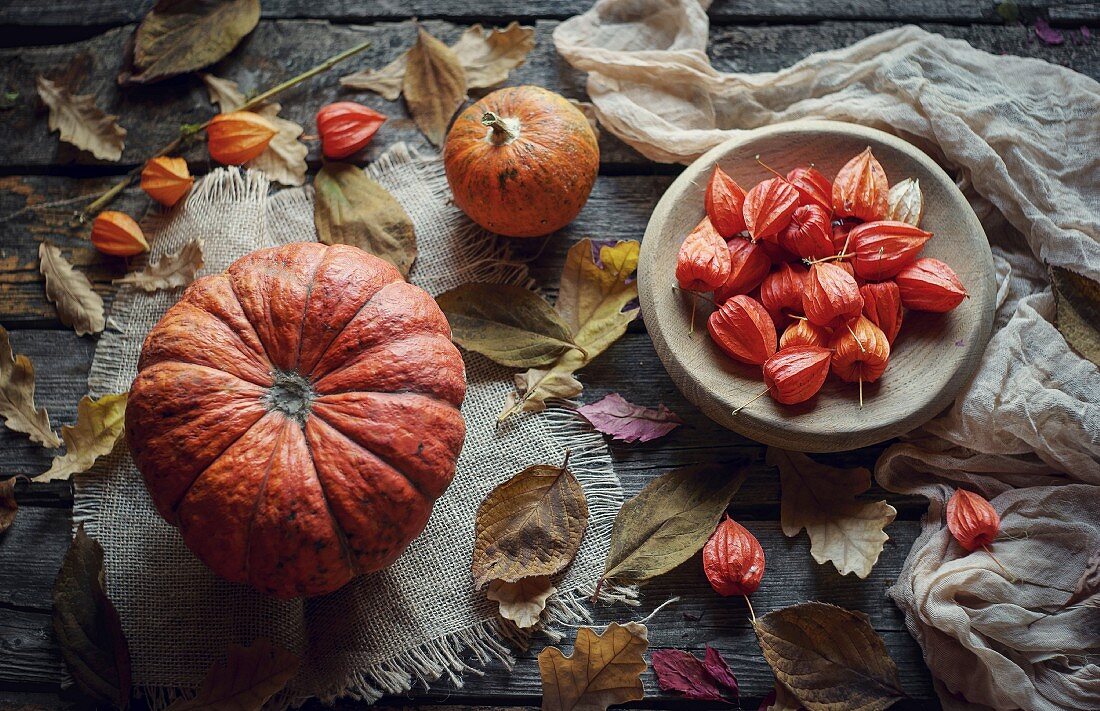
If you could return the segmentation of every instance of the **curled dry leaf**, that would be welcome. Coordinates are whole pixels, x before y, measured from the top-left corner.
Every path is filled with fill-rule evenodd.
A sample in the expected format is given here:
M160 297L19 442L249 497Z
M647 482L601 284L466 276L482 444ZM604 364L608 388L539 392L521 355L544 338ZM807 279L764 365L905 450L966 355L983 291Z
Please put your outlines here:
M401 94L407 63L408 49L390 63L379 69L356 72L345 76L340 79L341 85L352 89L373 91L389 101L395 101Z
M1081 356L1100 367L1100 284L1084 276L1057 266L1050 266L1049 273L1056 304L1055 325L1071 348Z
M79 401L76 425L62 427L62 434L66 447L66 454L54 457L51 467L47 472L36 477L35 481L49 481L68 478L72 474L87 471L98 457L111 452L123 432L127 393L105 395L95 400L86 395Z
M1090 557L1082 574L1068 600L1063 604L1063 608L1080 603L1100 594L1100 551L1097 551Z
M430 142L441 147L447 129L455 113L465 100L467 87L466 74L455 52L423 29L419 27L417 41L408 53L402 88L410 114Z
M678 416L662 404L658 405L657 409L647 408L632 404L616 393L612 393L597 401L577 408L577 412L598 431L610 435L613 439L630 443L651 441L667 434L684 422Z
M882 711L904 696L897 677L897 669L887 653L885 644L863 615L821 602L809 602L781 609L761 617L753 623L761 648L777 679L789 688L801 704L812 711Z
M8 530L15 520L18 510L18 503L15 497L14 491L16 482L20 477L17 475L4 480L0 482L0 536Z
M53 588L53 630L63 659L70 674L82 691L98 702L125 710L129 705L131 686L130 654L118 613L106 593L102 546L85 533L81 523L64 558Z
M486 591L486 598L498 602L499 612L502 617L515 623L521 629L529 628L537 624L550 596L556 592L556 588L552 585L549 576L532 576L513 582L498 580L490 581Z
M326 244L347 244L358 247L393 264L407 278L417 254L415 231L411 220L399 202L383 187L354 165L330 162L325 164L315 179L315 223L320 241Z
M33 364L27 356L13 354L7 330L0 326L0 415L9 429L29 435L31 440L48 448L55 448L61 446L61 441L51 427L46 409L37 407L34 402L35 372Z
M42 242L39 247L40 269L45 278L45 289L48 300L55 305L60 319L66 325L72 327L78 336L93 334L102 331L105 325L104 305L101 297L92 290L91 284L85 275L75 270L63 256L57 247L47 242Z
M677 469L654 479L637 495L624 503L615 520L603 578L630 581L642 581L667 572L689 559L704 546L732 498L745 478L745 471L730 472L726 467L710 464Z
M588 508L583 488L565 462L564 466L536 465L528 467L492 490L480 504L475 518L475 537L471 568L476 588L480 589L494 579L512 583L531 576L551 576L563 570L575 557L587 526Z
M451 327L453 340L468 350L479 353L504 366L521 368L549 365L565 352L574 348L569 328L555 310L540 295L520 286L496 284L464 284L437 297L437 303L446 315Z
M919 226L924 210L923 194L920 187L918 179L908 178L890 187L887 198L887 210L884 220L904 222L914 226Z
M231 52L241 40L255 28L260 18L260 0L159 0L138 26L132 41L132 56L128 57L118 78L119 84L148 83L200 69L218 61Z
M660 688L666 691L676 691L688 699L715 702L726 701L722 692L727 692L736 697L739 692L737 682L728 665L717 650L707 646L704 660L700 660L689 652L672 649L655 650L651 656L652 666Z
M579 628L572 655L566 658L557 647L547 647L540 652L538 660L543 690L542 711L604 711L608 706L645 698L641 675L647 669L643 654L648 646L647 630L644 624L629 622L623 625L611 623L602 635L586 627Z
M127 131L118 125L116 116L107 114L97 107L94 95L74 95L67 89L39 75L36 81L39 95L49 110L48 124L50 131L59 131L60 139L90 153L101 160L118 161L121 157Z
M766 462L780 470L781 495L781 525L785 536L794 537L805 527L811 541L811 554L819 565L830 560L842 575L854 572L858 578L867 578L889 537L882 529L896 517L896 510L884 501L861 501L855 497L870 488L870 472L864 468L842 469L817 463L805 455L769 447L766 456Z
M297 672L300 662L297 656L266 638L261 637L254 640L251 646L230 645L225 663L216 663L208 670L198 695L191 699L180 699L168 706L166 711L260 711L271 697L280 692Z
M143 271L130 273L119 279L114 280L113 284L129 284L150 293L158 290L177 288L190 284L204 264L203 255L203 239L196 238L184 245L179 251L164 255L147 265Z

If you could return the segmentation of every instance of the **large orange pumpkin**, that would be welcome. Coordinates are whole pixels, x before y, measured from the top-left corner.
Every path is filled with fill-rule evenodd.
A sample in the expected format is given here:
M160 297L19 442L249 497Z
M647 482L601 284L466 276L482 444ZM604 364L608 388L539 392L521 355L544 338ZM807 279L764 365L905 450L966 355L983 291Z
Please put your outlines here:
M450 483L466 430L458 408L465 395L464 367L443 314L428 293L405 282L393 266L354 247L302 243L254 252L236 261L225 273L196 280L146 337L126 413L126 439L158 512L179 529L188 547L218 575L281 597L322 594L337 589L358 574L379 570L393 562L426 525L434 502Z
M445 171L456 203L471 219L490 231L513 237L533 237L546 235L563 227L576 217L586 202L597 176L599 165L599 149L595 134L584 115L560 95L535 86L507 87L491 93L462 112L452 126L444 146Z

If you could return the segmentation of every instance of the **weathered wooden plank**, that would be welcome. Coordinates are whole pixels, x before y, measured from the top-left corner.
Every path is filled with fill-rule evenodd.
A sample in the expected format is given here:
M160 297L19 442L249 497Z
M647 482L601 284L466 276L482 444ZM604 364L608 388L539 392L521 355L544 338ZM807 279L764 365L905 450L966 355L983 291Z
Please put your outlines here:
M53 166L102 164L90 156L61 143L48 133L45 116L36 97L34 78L39 74L72 76L71 86L79 92L96 94L102 108L121 116L121 124L130 130L122 164L138 164L174 137L182 123L203 122L213 111L197 77L182 77L151 86L121 89L115 83L123 44L130 28L118 28L86 41L60 46L0 50L0 83L19 92L16 106L6 112L0 135L6 149L0 156L0 168L8 171ZM284 113L313 133L313 115L320 105L339 98L352 98L392 116L367 152L368 159L398 139L424 149L428 146L407 115L402 102L388 102L368 92L350 92L339 87L338 77L356 68L381 66L411 43L415 27L408 22L355 26L333 25L318 21L265 21L231 56L213 68L214 73L241 80L246 90L265 87L316 64L336 50L370 39L375 45L362 56L304 86L292 89L283 97ZM841 47L893 25L879 22L825 23L810 25L718 27L712 31L711 52L718 68L760 71L783 67L816 50ZM1091 44L1079 46L1069 42L1056 47L1027 42L1028 30L1022 26L959 26L931 24L927 27L990 51L1030 55L1060 63L1094 77L1100 76L1100 55ZM537 22L537 45L525 65L514 71L509 83L534 83L553 88L571 98L585 98L583 77L555 54L550 36L557 22ZM640 155L603 131L601 147L604 166L643 166L646 173L653 169ZM430 21L427 28L449 41L457 37L463 27L452 23ZM200 147L188 155L201 164L208 160ZM311 158L318 159L318 145L311 143Z
M36 684L60 684L62 663L57 646L52 637L51 615L47 613L10 609L3 609L0 613L0 684L17 684L25 686Z
M52 608L51 594L53 583L71 539L72 514L68 508L50 508L22 505L11 528L0 538L0 570L4 571L5 584L0 589L0 610L6 605L26 610L49 612Z

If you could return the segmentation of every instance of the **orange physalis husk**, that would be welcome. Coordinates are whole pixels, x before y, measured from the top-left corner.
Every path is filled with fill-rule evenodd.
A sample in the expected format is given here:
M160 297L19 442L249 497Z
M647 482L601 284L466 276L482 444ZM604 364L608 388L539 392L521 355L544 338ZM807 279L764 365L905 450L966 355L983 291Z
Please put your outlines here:
M759 541L745 528L725 515L703 548L703 565L705 574L713 589L722 596L742 595L746 596L755 592L759 589L765 569L765 555Z
M163 156L159 156L148 161L141 171L140 186L153 200L167 207L174 206L190 189L194 182L194 178L190 175L187 163L183 158Z
M792 214L788 226L777 235L778 245L800 257L810 259L819 259L833 255L832 230L828 212L816 204L799 206Z
M708 330L711 337L721 350L736 360L755 365L763 364L776 350L776 332L774 324L764 308L759 302L746 295L735 295L723 303L721 307L712 313L708 320Z
M678 253L675 275L681 288L690 291L702 292L714 290L724 284L730 275L731 265L730 251L725 241L717 232L708 218L705 217L685 239Z
M922 250L924 245L933 235L905 222L893 221L875 221L864 223L852 228L848 236L848 253L852 255L851 260L857 275L864 279L879 281L893 277L904 267L912 262Z
M851 230L860 223L852 220L834 220L832 223L832 232L831 237L834 249L834 254L844 254L848 245L848 238Z
M806 278L806 286L802 299L804 315L816 325L833 328L842 327L860 315L863 304L863 299L859 292L859 288L854 278L845 268L829 262L823 262L812 265Z
M815 325L807 319L801 318L796 320L785 329L779 340L779 350L800 346L812 346L822 348L826 347L830 338L830 332L823 327Z
M325 105L316 113L316 124L321 138L323 154L328 158L339 159L352 155L368 145L379 128L388 119L385 115L355 102L343 101Z
M228 165L240 165L261 155L277 132L276 128L265 118L255 113L244 111L238 111L226 114L219 114L212 119L206 129L208 150L211 157L218 162Z
M889 183L884 171L869 147L841 168L834 179L832 187L832 205L836 217L854 217L866 221L880 220L886 215L888 208Z
M781 263L777 268L765 277L760 286L760 300L777 325L783 324L790 315L802 313L802 296L805 289L808 270L799 263Z
M924 205L922 192L919 185L919 180L912 178L908 178L891 187L887 201L888 205L886 219L904 222L915 226L919 225L923 215Z
M134 256L148 251L149 246L138 223L124 213L116 211L105 211L97 215L93 223L91 234L91 241L98 251L110 255L124 257Z
M801 258L782 247L776 242L768 239L757 242L773 264L787 262L800 262Z
M799 192L799 205L816 205L822 208L828 213L832 213L832 186L828 179L813 166L796 168L787 173L787 181Z
M903 313L899 287L893 282L869 283L860 287L860 293L864 300L863 315L882 330L892 346L902 325Z
M946 512L949 531L962 547L968 551L973 551L991 544L1000 532L1000 518L990 502L978 494L962 489L957 489L948 502Z
M798 206L799 192L783 178L773 178L761 182L748 191L745 197L743 212L746 228L754 241L766 238L774 238L789 223L791 215Z
M790 405L804 402L816 395L825 381L830 369L831 352L826 348L811 346L793 346L776 352L764 365L763 372L764 381L770 395L777 403Z
M736 237L728 241L728 251L731 261L731 269L725 282L715 290L715 300L720 303L737 294L745 294L756 288L769 273L771 266L771 262L759 243Z
M840 378L848 382L874 382L881 377L886 368L890 353L890 344L882 330L863 315L848 325L835 329L829 347L833 349L832 362L832 370Z
M743 208L746 192L716 164L705 193L705 211L720 235L727 240L746 229Z
M905 267L896 275L895 280L899 288L902 305L909 309L942 313L950 311L959 305L967 295L965 288L954 271L942 261L931 258L922 258Z

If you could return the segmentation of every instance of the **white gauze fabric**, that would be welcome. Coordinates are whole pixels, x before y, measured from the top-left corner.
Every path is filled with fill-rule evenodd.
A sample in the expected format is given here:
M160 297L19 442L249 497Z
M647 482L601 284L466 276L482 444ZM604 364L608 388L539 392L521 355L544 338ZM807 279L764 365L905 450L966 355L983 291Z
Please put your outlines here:
M877 34L848 47L812 55L777 73L718 73L706 58L708 2L693 0L598 0L590 11L562 23L553 33L557 49L573 67L588 72L587 89L602 126L652 160L686 163L744 130L800 118L825 118L869 125L907 138L953 172L981 220L993 248L1000 288L994 333L976 374L948 411L888 449L875 468L878 481L889 490L927 494L931 503L921 534L892 593L923 650L946 707L982 704L997 708L1099 708L1096 608L1055 611L1098 546L1097 512L1100 508L1100 370L1071 351L1053 323L1055 309L1043 261L1100 280L1100 83L1080 74L1036 59L994 55L909 25ZM1022 583L1008 585L984 553L965 555L944 529L944 502L957 485L989 495L1005 516L1005 534L994 544L996 554Z

